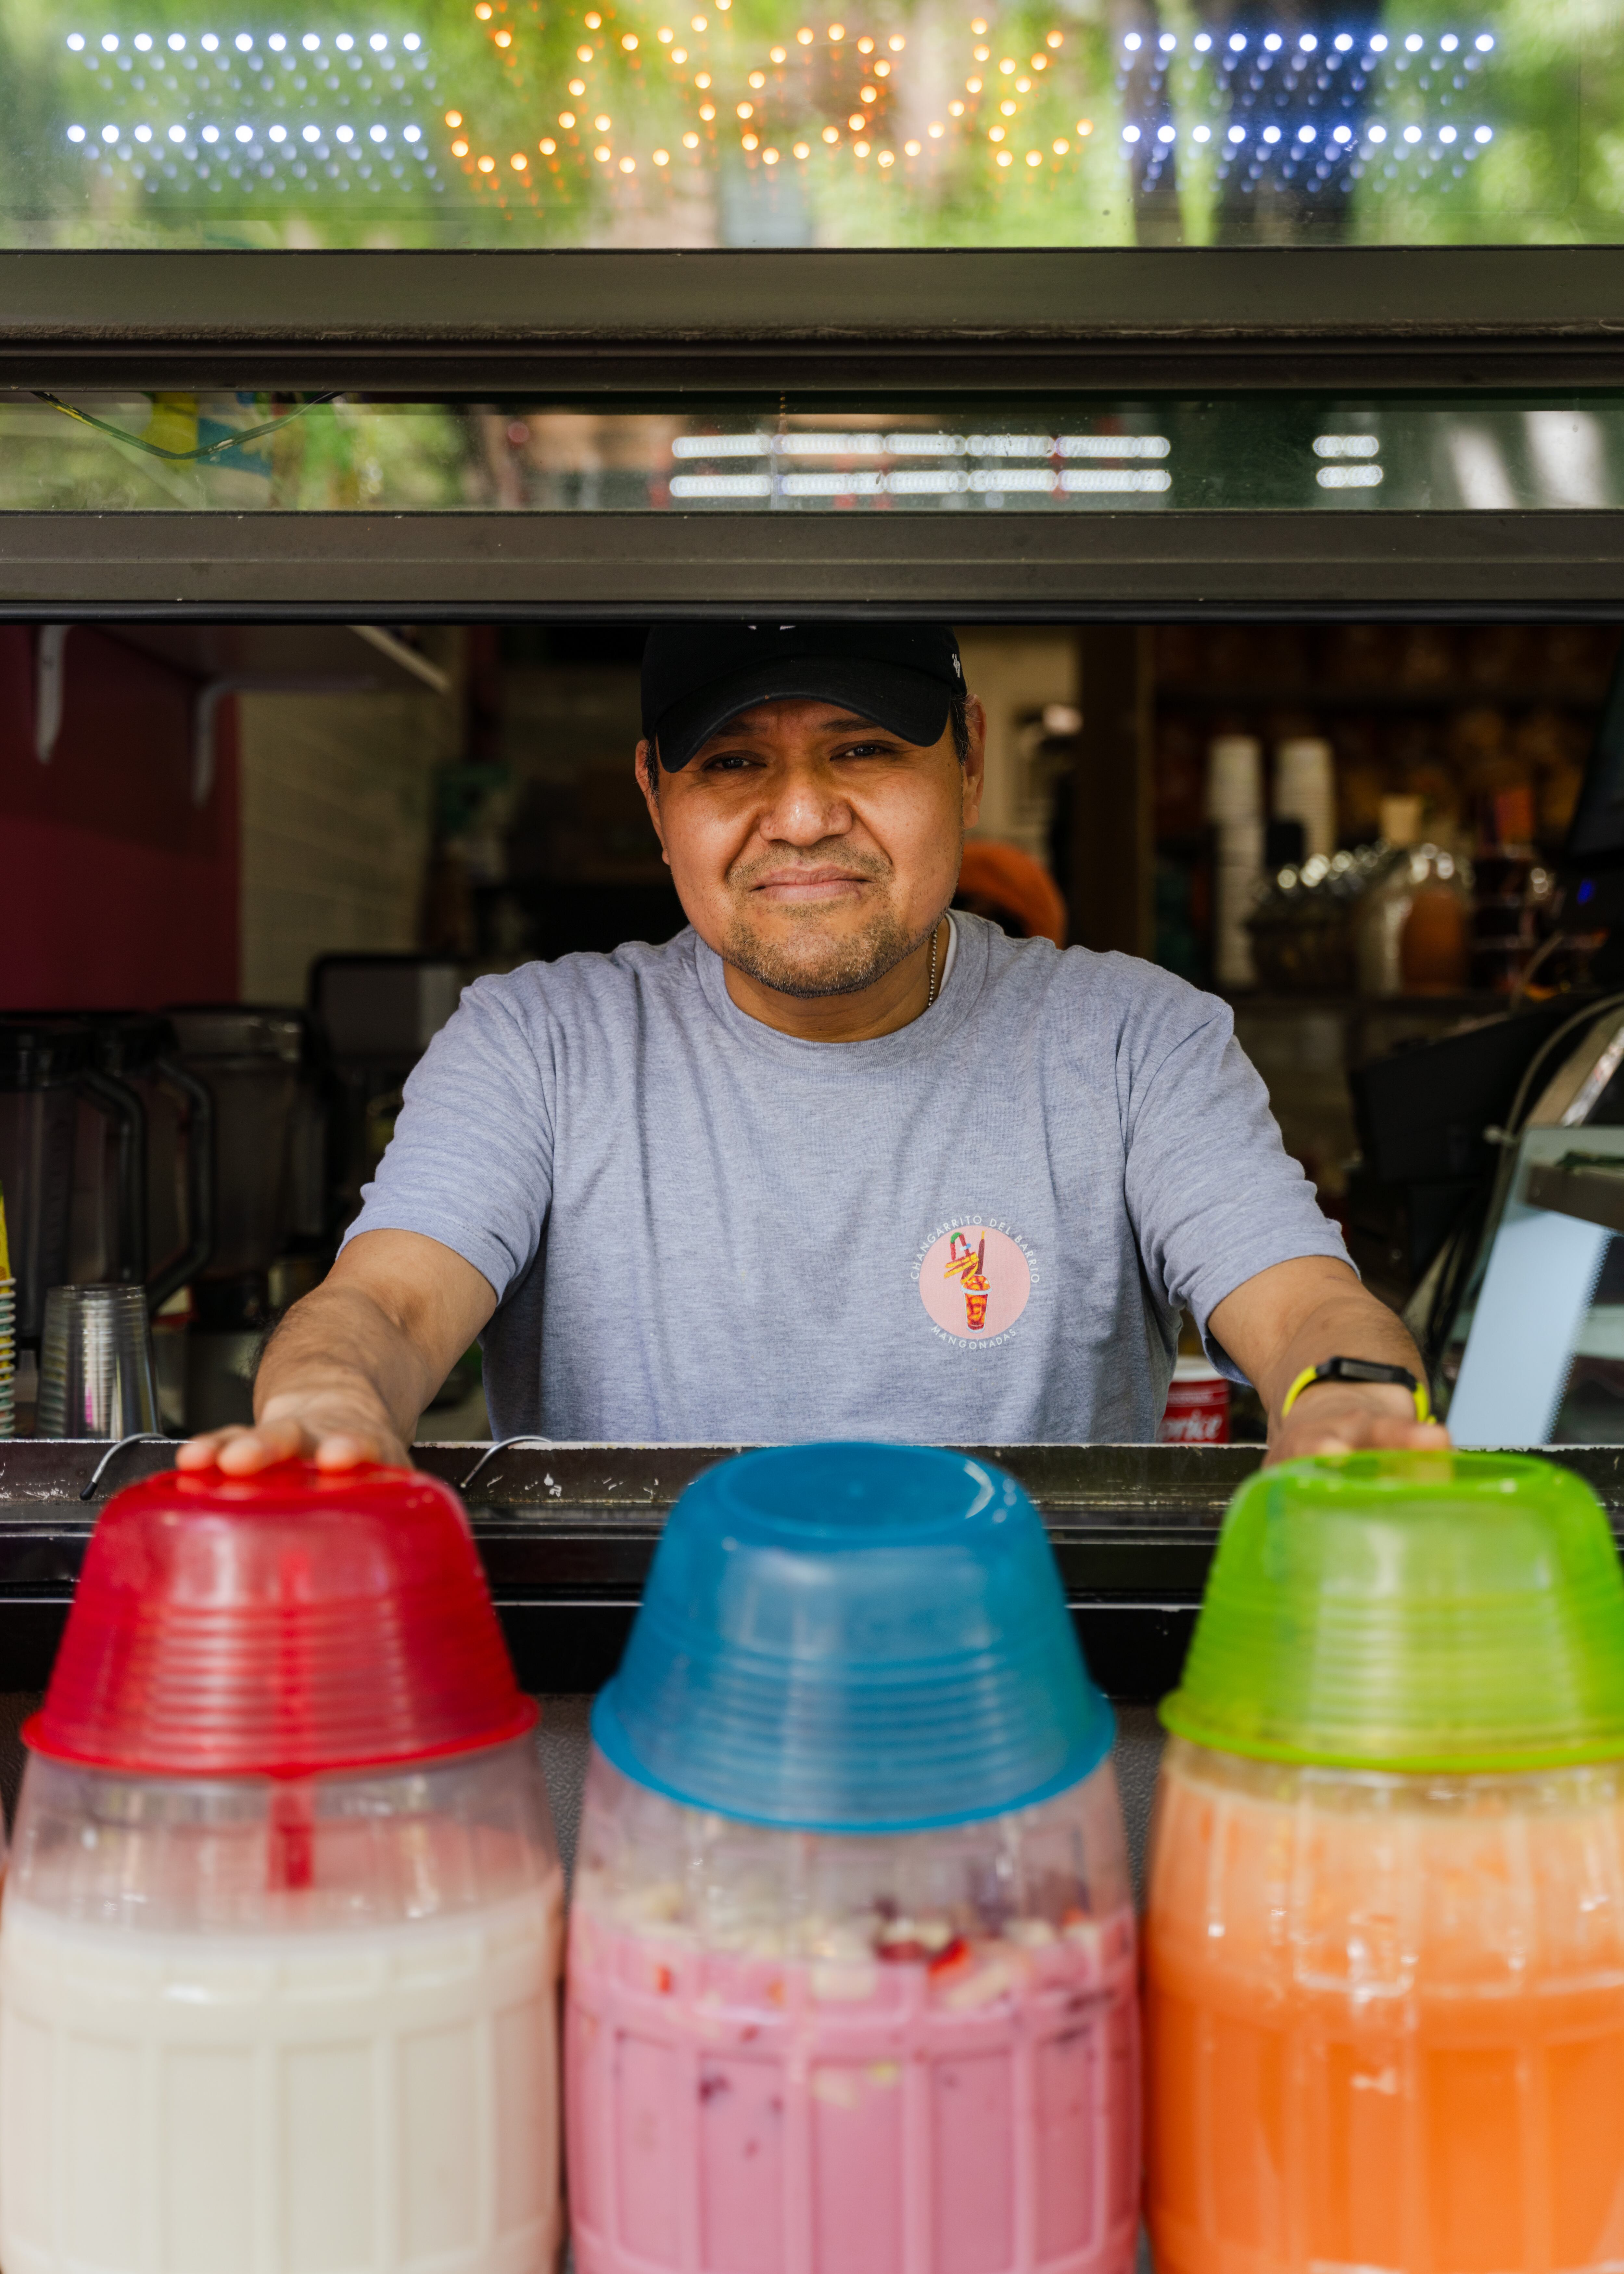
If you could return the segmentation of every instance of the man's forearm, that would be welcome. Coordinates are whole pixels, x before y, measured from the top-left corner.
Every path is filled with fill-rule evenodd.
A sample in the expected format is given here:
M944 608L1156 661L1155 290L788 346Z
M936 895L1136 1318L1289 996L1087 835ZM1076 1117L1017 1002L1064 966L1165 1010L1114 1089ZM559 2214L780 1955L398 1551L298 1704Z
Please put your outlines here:
M1295 1325L1295 1330L1254 1385L1262 1398L1273 1425L1279 1421L1281 1408L1293 1383L1306 1371L1335 1356L1363 1359L1401 1367L1425 1381L1425 1367L1416 1345L1396 1314L1355 1284L1347 1290L1330 1292Z
M1213 1308L1208 1327L1259 1391L1267 1411L1270 1459L1289 1459L1318 1452L1379 1448L1428 1449L1448 1442L1443 1429L1419 1422L1413 1397L1400 1384L1319 1383L1304 1390L1287 1418L1281 1412L1292 1386L1305 1372L1336 1356L1397 1366L1422 1380L1423 1363L1408 1333L1393 1312L1363 1289L1349 1264L1333 1258L1307 1256L1272 1267L1241 1285Z
M410 1442L420 1412L439 1386L439 1376L410 1333L364 1288L328 1281L291 1307L267 1345L255 1382L255 1421L274 1420L285 1412L317 1413L330 1428L385 1433L402 1449Z

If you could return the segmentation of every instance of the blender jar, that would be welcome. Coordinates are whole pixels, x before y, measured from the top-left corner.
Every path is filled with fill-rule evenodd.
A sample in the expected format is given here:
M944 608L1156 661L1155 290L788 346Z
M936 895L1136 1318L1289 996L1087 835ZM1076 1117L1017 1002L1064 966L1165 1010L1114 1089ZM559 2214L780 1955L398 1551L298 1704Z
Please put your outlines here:
M1229 1512L1183 1685L1162 1709L1171 1732L1157 1798L1146 1928L1148 2212L1160 2274L1301 2274L1332 2267L1467 2274L1496 2268L1611 2270L1624 2253L1624 1585L1602 1510L1577 1477L1538 1460L1498 1456L1391 1454L1290 1464L1249 1482Z
M459 1505L447 1488L398 1471L326 1475L292 1463L250 1480L164 1475L117 1496L97 1527L45 1706L34 1721L0 1934L0 2258L11 2274L60 2274L88 2265L117 2274L362 2267L454 2274L541 2274L554 2263L560 2233L555 2022L563 1890L528 1702L518 1693Z
M1084 1672L1040 1519L1011 1479L959 1455L864 1446L823 1446L747 1455L698 1480L670 1518L622 1669L598 1705L571 1916L566 2062L573 2238L580 2274L669 2267L713 2274L798 2268L808 2274L1127 2274L1138 2218L1138 2045L1132 1899L1105 1705Z

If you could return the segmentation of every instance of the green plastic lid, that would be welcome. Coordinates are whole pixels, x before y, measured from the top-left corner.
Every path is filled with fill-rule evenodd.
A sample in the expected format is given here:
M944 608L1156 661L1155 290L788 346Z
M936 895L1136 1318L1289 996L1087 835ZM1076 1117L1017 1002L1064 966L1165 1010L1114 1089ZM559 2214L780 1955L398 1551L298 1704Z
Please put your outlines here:
M1182 1683L1161 1707L1168 1729L1207 1747L1263 1759L1392 1772L1529 1770L1624 1757L1624 1579L1602 1507L1578 1476L1541 1459L1487 1454L1395 1452L1314 1458L1262 1471L1240 1490L1228 1511Z

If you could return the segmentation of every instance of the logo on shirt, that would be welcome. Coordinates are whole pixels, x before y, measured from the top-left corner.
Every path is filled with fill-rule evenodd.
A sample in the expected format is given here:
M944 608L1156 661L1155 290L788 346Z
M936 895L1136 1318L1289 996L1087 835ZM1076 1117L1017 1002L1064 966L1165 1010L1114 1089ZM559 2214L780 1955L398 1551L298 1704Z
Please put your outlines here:
M1026 1243L1005 1224L963 1220L937 1230L916 1261L920 1296L934 1329L942 1337L966 1344L989 1346L1003 1341L1026 1307L1036 1274Z

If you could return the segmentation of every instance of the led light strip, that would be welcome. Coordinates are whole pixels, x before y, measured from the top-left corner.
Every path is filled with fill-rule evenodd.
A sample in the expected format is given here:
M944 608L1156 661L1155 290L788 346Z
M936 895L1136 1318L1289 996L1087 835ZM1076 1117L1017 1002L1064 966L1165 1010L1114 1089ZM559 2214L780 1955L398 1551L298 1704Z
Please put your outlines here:
M917 469L788 472L778 478L779 494L790 499L878 496L1040 495L1059 498L1074 494L1142 494L1164 493L1171 487L1171 475L1166 469L1114 466L1061 470L1013 468L959 471ZM673 501L768 500L774 493L774 476L766 474L677 474L669 482Z
M1271 149L1285 141L1287 149L1317 147L1322 130L1311 124L1304 124L1289 139L1282 129L1271 124L1259 131L1257 139ZM1357 138L1357 131L1341 124L1325 134L1326 142L1339 150L1350 151ZM1461 140L1467 131L1449 123L1434 129L1439 142L1447 147ZM1365 144L1379 147L1388 140L1388 129L1378 122L1362 129ZM1169 122L1155 130L1154 142L1163 146L1173 145L1178 139L1178 130ZM1233 147L1248 140L1248 128L1236 123L1225 131L1225 141ZM1402 130L1402 141L1411 147L1425 139L1425 128L1412 123ZM1145 139L1145 130L1132 122L1122 128L1122 140L1132 147ZM1471 141L1482 147L1493 139L1493 129L1481 123L1470 130ZM1192 130L1192 139L1199 144L1211 140L1214 129L1201 124Z
M1312 32L1269 33L1255 39L1258 49L1272 56L1290 48L1293 54L1312 57L1320 52L1322 42ZM1387 34L1376 33L1368 37L1343 31L1323 42L1327 51L1340 56L1350 54L1356 47L1362 47L1366 56L1380 57L1395 44ZM1204 56L1217 48L1221 61L1231 56L1237 58L1250 51L1255 36L1236 30L1221 41L1212 33L1196 33L1191 43L1193 52ZM1158 36L1150 55L1169 56L1180 49L1179 34L1166 31ZM1144 35L1130 31L1122 41L1123 54L1134 60L1147 47ZM1462 49L1462 39L1452 32L1435 36L1440 52L1452 56ZM1403 37L1402 49L1410 56L1423 51L1428 43L1425 35L1413 32ZM1478 54L1487 55L1497 46L1493 34L1485 32L1477 34L1470 44Z
M1064 435L1056 438L1031 435L958 435L914 431L884 434L868 433L741 433L678 436L671 443L673 456L680 460L784 454L833 456L896 456L1074 458L1166 458L1171 450L1169 438L1160 435Z
M120 52L121 36L109 31L93 42L78 31L66 34L64 44L71 52L78 53L97 47L109 56ZM242 32L233 36L229 46L241 56L250 56L259 43L252 34ZM393 43L387 34L375 32L366 37L366 48L380 57L386 57ZM197 35L199 49L212 56L226 49L227 43L211 31ZM153 35L143 32L131 36L130 46L134 52L143 55L155 51L158 43ZM273 32L262 43L269 52L279 55L289 51L291 44L284 34ZM360 42L349 32L335 34L331 43L338 52L348 54L357 49ZM189 44L186 34L173 31L164 38L163 45L176 56L185 52ZM306 32L297 44L305 53L316 55L325 44L322 35ZM424 48L420 35L409 32L397 43L405 53L415 56Z
M211 149L219 145L219 155L232 154L234 144L248 155L264 155L260 137L282 154L301 154L300 141L319 157L331 154L323 128L309 122L297 130L299 140L295 140L293 130L278 122L263 130L239 122L227 140L224 129L211 124L199 128L173 124L164 132L167 142L195 156L194 142ZM356 128L345 123L333 131L333 139L340 146L337 154L369 155L369 144L385 156L391 154L393 132L421 158L429 155L420 130L415 124L394 130L379 122L366 130L366 142L362 142ZM144 121L129 129L109 123L99 130L102 143L111 146L129 139L144 147L155 142L158 131ZM76 146L90 140L89 129L76 122L65 128L66 139Z

